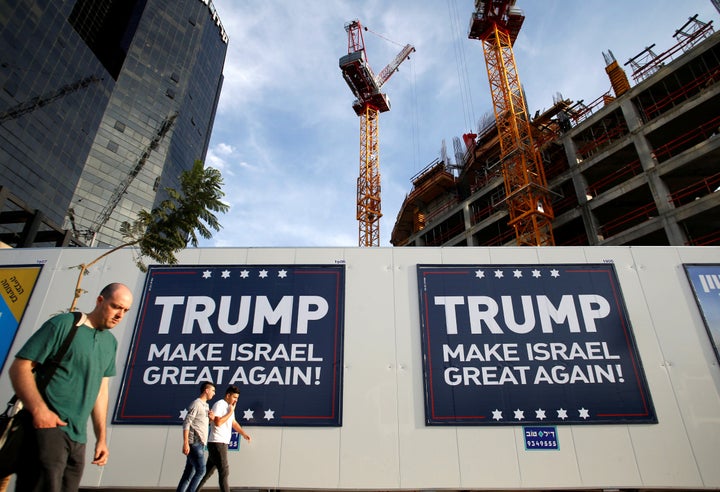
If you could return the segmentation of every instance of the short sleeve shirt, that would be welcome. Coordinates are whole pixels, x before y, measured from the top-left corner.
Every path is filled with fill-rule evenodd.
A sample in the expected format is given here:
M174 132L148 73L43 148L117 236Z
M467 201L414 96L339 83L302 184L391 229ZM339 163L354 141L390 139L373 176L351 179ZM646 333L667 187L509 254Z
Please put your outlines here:
M235 419L233 414L229 419L225 421L222 425L217 426L212 422L210 435L209 442L222 443L229 444L232 436L232 425ZM229 404L223 398L214 404L212 410L216 418L217 417L222 417L226 415L229 408Z
M68 350L44 392L44 398L47 403L68 425L60 428L75 442L83 443L87 442L87 423L98 394L103 378L115 375L117 340L109 330L99 330L81 324ZM58 351L74 323L74 314L64 313L51 318L40 327L17 353L16 357L44 364Z

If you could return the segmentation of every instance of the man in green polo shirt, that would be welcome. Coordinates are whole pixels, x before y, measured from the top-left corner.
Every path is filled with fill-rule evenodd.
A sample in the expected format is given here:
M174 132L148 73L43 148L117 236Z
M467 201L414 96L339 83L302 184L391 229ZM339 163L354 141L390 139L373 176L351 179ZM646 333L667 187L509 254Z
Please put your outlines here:
M117 341L110 330L119 323L130 308L134 297L128 287L119 283L112 283L105 287L97 297L95 307L80 326L68 350L42 395L38 389L33 369L45 363L56 354L74 324L74 315L70 313L56 315L44 323L17 353L9 371L13 387L33 422L34 431L29 438L29 450L23 458L24 464L18 473L17 491L69 492L78 490L84 467L87 420L91 416L96 440L93 463L102 466L107 462L109 453L106 440L106 426L109 377L116 375L115 360Z

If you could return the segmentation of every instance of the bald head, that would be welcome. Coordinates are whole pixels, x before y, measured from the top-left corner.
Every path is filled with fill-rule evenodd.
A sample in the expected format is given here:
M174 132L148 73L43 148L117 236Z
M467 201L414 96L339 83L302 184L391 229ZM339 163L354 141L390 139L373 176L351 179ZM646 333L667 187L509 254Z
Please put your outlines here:
M96 299L96 305L92 312L88 314L88 323L94 328L103 330L113 328L119 323L130 308L133 301L133 297L132 293L128 287L121 283L111 283L104 287Z

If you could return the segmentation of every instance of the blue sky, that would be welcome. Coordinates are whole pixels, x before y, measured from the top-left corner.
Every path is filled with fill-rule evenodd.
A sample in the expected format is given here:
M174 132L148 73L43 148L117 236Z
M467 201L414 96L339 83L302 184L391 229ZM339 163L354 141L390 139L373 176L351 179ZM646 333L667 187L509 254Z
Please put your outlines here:
M351 108L353 97L341 75L337 60L347 53L347 35L343 25L356 18L369 30L363 33L369 62L376 75L408 42L417 49L384 86L393 107L380 116L380 170L382 178L382 210L380 246L387 247L397 214L407 193L411 192L411 178L440 155L443 142L453 157L453 138L477 129L480 120L493 114L481 43L466 37L474 0L322 0L299 2L284 0L213 0L230 40L224 70L225 79L206 163L222 172L229 212L219 216L223 228L201 246L232 247L355 247L358 243L358 224L355 218L357 177L359 169L359 119ZM655 42L654 52L660 54L677 43L673 33L694 15L718 29L718 13L710 0L517 0L526 18L514 48L520 79L524 87L530 113L548 108L558 91L565 98L590 102L610 89L602 53L611 50L621 65Z

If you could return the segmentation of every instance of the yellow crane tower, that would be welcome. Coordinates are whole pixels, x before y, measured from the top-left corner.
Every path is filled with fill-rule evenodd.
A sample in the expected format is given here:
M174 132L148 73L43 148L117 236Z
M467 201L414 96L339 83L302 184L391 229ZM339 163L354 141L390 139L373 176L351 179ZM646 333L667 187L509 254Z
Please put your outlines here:
M356 98L352 107L360 118L360 170L357 182L357 219L359 223L359 247L379 246L380 235L379 228L379 221L382 215L381 210L379 159L378 143L379 139L378 126L379 113L389 111L390 105L387 94L379 92L381 88L398 68L401 63L416 49L410 45L405 45L395 58L375 77L368 63L360 21L355 19L344 26L348 35L348 54L339 59L339 65L345 80Z
M554 216L541 157L532 139L527 108L519 78L513 50L514 43L524 20L524 13L515 6L515 0L476 0L468 37L482 42L500 143L500 158L510 219L509 224L515 231L518 245L546 246L555 244L551 222Z

